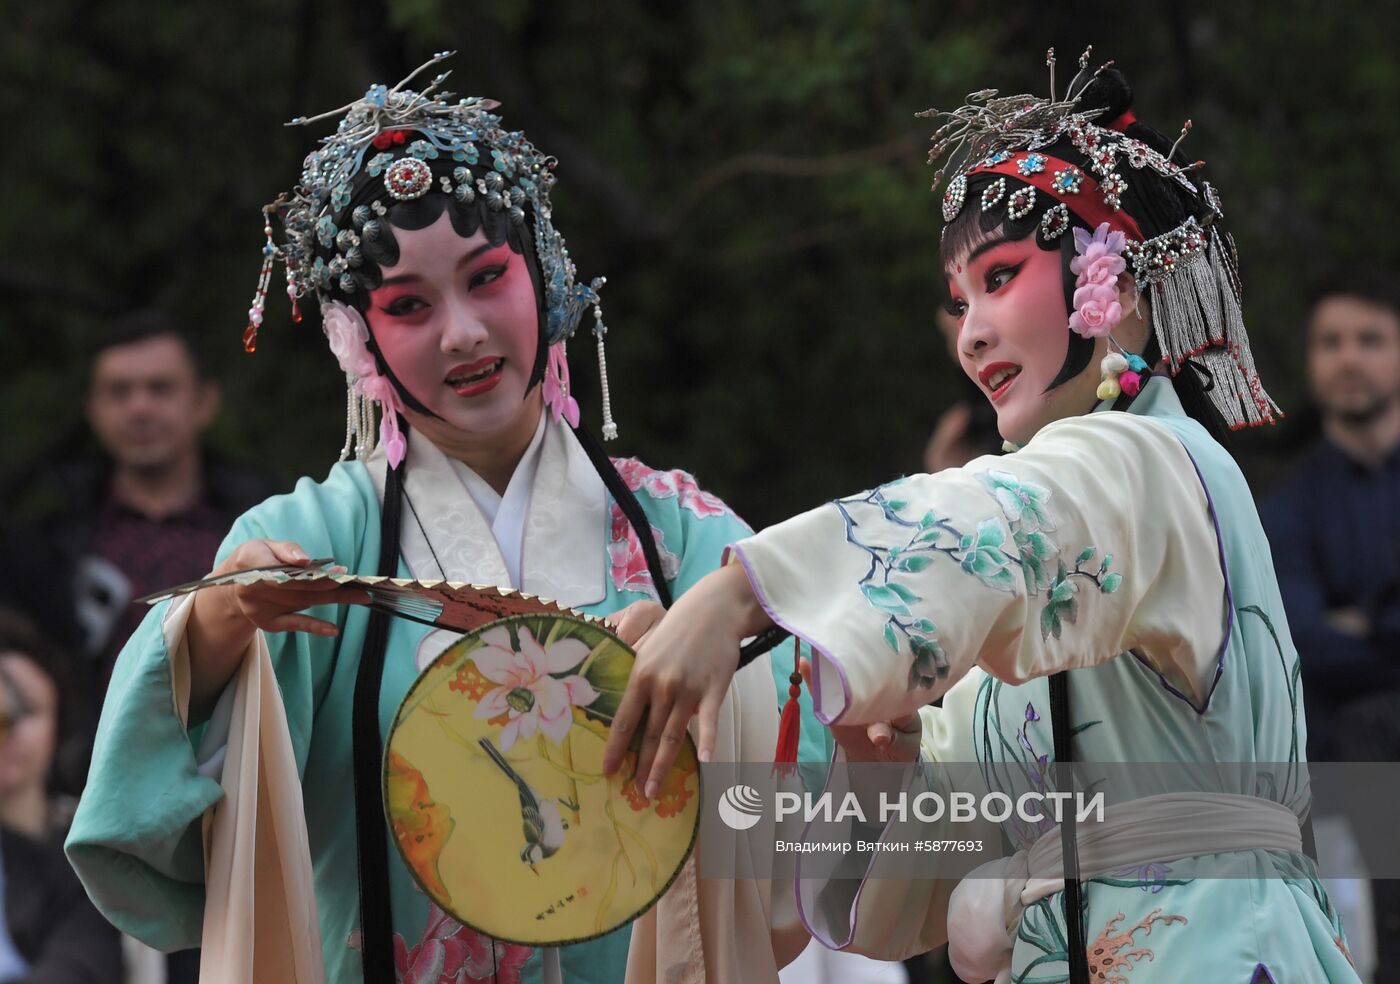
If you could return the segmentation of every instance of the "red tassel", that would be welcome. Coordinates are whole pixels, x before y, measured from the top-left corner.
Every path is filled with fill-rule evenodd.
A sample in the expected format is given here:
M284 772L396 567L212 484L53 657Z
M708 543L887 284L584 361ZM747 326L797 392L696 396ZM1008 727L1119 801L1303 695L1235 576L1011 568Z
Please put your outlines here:
M798 660L800 656L800 641L794 638L794 670L790 677L789 697L782 710L780 718L778 739L774 757L774 773L784 776L792 776L797 770L797 757L801 733L800 702L802 677L798 671Z

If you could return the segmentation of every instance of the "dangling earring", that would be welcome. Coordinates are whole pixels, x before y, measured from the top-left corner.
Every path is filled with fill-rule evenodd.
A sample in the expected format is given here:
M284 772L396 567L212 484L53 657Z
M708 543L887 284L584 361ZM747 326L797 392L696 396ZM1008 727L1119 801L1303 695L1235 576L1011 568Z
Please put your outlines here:
M1097 397L1101 400L1111 400L1122 394L1132 397L1139 393L1148 368L1146 362L1140 356L1127 354L1110 335L1109 339L1110 349L1101 362L1101 374L1102 380L1097 389Z
M604 323L600 305L595 301L593 309L595 324L593 330L596 338L603 420L602 433L604 440L612 440L618 437L618 428L612 417L609 385L604 342L607 328ZM595 288L605 282L605 278L596 278Z
M274 242L270 206L263 209L264 221L265 244L263 248L263 262L254 296L248 312L249 321L243 336L244 350L250 354L256 351L257 333L263 321L266 300L273 264L279 250Z

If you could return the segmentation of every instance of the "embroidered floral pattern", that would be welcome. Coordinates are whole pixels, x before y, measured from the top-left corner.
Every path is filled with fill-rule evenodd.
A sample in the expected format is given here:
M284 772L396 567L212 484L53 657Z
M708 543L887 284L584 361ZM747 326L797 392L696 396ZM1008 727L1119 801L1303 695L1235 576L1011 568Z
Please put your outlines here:
M638 536L618 504L612 503L611 538L608 549L611 578L615 590L645 594L655 599L659 597ZM660 558L663 576L669 581L674 579L679 572L680 562L678 557L665 547L663 532L652 525L652 532Z
M701 519L732 513L721 499L700 489L693 476L682 470L662 471L650 468L636 459L613 459L612 463L627 486L633 492L644 491L654 499L659 500L677 498L679 506Z
M1089 977L1092 984L1128 984L1128 978L1120 971L1132 971L1134 961L1153 960L1153 950L1144 947L1127 950L1134 943L1133 934L1140 930L1150 935L1153 924L1159 922L1166 926L1176 922L1185 924L1188 920L1184 916L1172 914L1163 915L1158 907L1137 923L1122 932L1117 932L1117 926L1126 917L1121 913L1110 918L1088 949Z
M531 947L494 940L463 926L430 902L428 919L421 941L410 949L400 933L394 936L395 975L398 984L520 984L524 965L532 953Z
M901 514L909 504L898 497L897 489L905 480L901 479L859 496L834 501L846 525L847 541L868 553L871 565L857 587L872 607L886 616L883 634L886 644L896 653L902 653L906 644L911 657L908 688L929 689L950 670L946 655L936 634L937 626L926 617L916 617L909 606L923 600L900 576L925 570L941 552L984 581L1000 579L1009 563L996 539L1002 535L998 523L994 531L981 524L977 534L964 535L930 509L918 521ZM884 547L867 541L857 534L858 524L851 510L875 507L886 522L898 530L903 543Z
M1082 549L1071 571L1060 558L1060 547L1051 535L1056 529L1048 518L1047 505L1052 494L1049 489L1004 471L990 470L979 474L979 480L998 502L1009 527L1028 593L1033 597L1046 590L1047 600L1040 622L1043 638L1060 638L1064 623L1074 624L1078 617L1077 578L1089 580L1104 594L1114 593L1121 586L1122 574L1110 572L1113 556L1106 553L1096 571L1091 565L1099 552L1093 545ZM1056 564L1054 576L1049 574L1051 561Z

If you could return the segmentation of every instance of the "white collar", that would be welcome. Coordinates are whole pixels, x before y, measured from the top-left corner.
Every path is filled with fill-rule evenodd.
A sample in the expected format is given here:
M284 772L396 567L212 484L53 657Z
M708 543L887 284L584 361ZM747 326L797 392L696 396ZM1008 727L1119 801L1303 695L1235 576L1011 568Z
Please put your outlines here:
M511 586L519 588L521 584L521 559L524 525L537 472L542 442L546 426L546 418L543 412L533 437L511 477L503 495L496 492L487 481L463 462L449 457L447 461L489 525L509 573Z
M606 488L574 434L564 423L546 419L538 436L533 481L522 481L519 497L524 500L517 587L575 608L598 603L606 597L608 524ZM517 586L490 523L470 494L464 495L463 481L445 454L419 432L409 434L400 551L413 577L420 579L444 578L501 587ZM377 449L367 464L381 503L387 464L382 449ZM519 466L497 510L498 521L512 498L520 470Z

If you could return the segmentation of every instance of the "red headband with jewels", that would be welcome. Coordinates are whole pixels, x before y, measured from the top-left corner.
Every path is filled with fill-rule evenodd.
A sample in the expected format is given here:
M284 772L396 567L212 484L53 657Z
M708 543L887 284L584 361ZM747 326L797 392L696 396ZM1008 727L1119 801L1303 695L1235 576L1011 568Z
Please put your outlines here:
M984 163L969 169L965 175L989 173L1014 177L1062 203L1092 230L1106 222L1111 230L1122 231L1130 241L1143 242L1145 237L1133 217L1112 204L1127 186L1122 179L1113 174L1105 181L1117 181L1116 185L1106 187L1074 165L1043 153L1023 151L1009 154L993 163ZM1014 219L1029 212L1034 204L1034 194L1019 189L1011 192L1007 207ZM979 204L984 211L996 206L1007 196L1007 184L997 181L986 189Z

